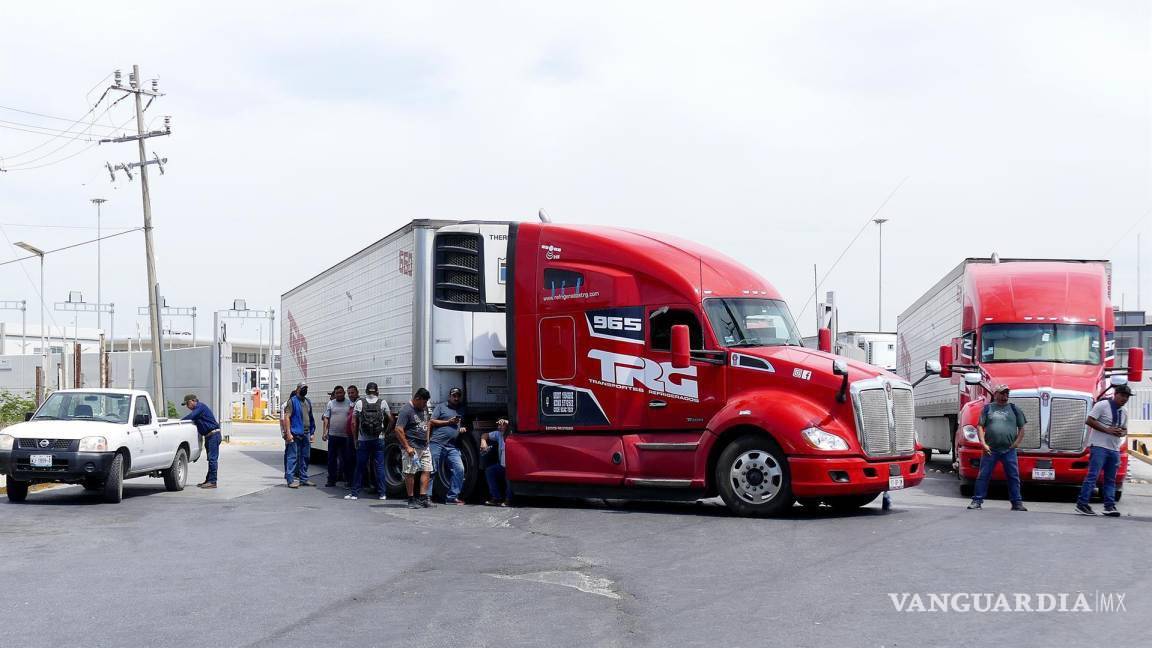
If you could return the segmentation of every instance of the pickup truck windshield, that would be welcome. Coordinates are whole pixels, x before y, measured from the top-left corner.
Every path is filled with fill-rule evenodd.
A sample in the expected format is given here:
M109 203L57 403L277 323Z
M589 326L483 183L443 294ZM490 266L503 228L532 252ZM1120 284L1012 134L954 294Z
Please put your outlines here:
M704 300L704 307L717 340L721 345L729 348L771 346L801 346L800 337L786 305L783 301L757 298L715 298Z
M1071 324L988 324L981 328L980 361L989 363L1006 362L1052 362L1096 365L1101 363L1101 330L1098 326Z
M83 420L127 424L131 403L131 395L125 394L92 393L76 392L62 393L58 392L49 396L31 420Z

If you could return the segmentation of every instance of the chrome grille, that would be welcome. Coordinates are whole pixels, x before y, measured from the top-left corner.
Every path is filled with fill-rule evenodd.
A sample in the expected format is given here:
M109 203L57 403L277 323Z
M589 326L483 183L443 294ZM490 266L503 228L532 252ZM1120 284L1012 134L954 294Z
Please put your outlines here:
M888 400L884 389L872 389L859 392L858 402L860 419L863 427L860 431L860 437L866 453L872 455L888 454L890 450L890 442L888 408Z
M893 441L894 450L898 454L911 454L915 449L914 400L912 391L903 389L892 389L893 410L895 417L895 435Z
M1085 400L1065 398L1053 398L1051 404L1049 430L1049 447L1054 450L1081 450L1084 446L1086 426L1085 422L1087 415L1087 404Z
M1008 399L1019 409L1026 419L1023 439L1019 447L1025 449L1039 449L1041 445L1040 399L1036 397L1022 397Z

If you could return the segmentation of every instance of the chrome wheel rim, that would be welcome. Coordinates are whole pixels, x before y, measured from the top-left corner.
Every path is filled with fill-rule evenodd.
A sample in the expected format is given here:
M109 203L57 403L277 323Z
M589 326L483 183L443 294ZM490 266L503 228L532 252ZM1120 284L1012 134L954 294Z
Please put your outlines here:
M177 462L177 482L182 485L186 483L187 469L187 464L186 460L181 460Z
M753 504L764 504L775 498L780 492L783 486L783 469L776 457L763 450L749 450L738 456L731 465L729 477L734 493L743 501Z

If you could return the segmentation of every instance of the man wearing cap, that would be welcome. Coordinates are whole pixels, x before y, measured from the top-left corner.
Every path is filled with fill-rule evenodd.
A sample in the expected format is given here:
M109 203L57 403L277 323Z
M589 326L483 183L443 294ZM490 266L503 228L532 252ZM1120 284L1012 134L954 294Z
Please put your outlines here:
M211 409L206 405L200 402L196 394L186 394L183 400L183 404L190 412L181 419L193 423L197 428L207 453L208 471L205 480L197 486L203 489L217 489L218 464L219 452L221 440L220 426Z
M430 450L433 463L433 474L439 473L445 479L448 486L445 496L445 503L459 505L464 503L458 499L464 484L464 466L457 439L460 434L467 432L467 428L461 424L465 413L462 404L462 389L454 386L449 392L447 401L438 404L432 412L430 424L433 429L430 441Z
M984 453L981 458L980 470L975 486L973 499L967 509L981 509L988 490L990 479L997 463L1001 463L1008 485L1012 511L1027 511L1022 502L1020 477L1016 449L1023 440L1026 418L1016 405L1009 403L1009 386L1001 384L993 390L993 402L984 406L978 425L978 434Z
M1089 436L1090 458L1088 472L1082 485L1076 507L1078 513L1086 515L1097 515L1088 504L1099 475L1103 470L1103 483L1101 489L1105 516L1116 517L1121 516L1115 505L1115 481L1120 462L1120 454L1127 431L1128 415L1123 409L1133 392L1127 384L1115 386L1113 397L1097 402L1090 411L1085 424L1092 429Z
M285 478L289 487L294 489L302 486L316 486L308 477L308 469L312 438L315 433L315 423L311 401L307 398L308 386L304 383L299 383L284 408L281 422L285 447Z

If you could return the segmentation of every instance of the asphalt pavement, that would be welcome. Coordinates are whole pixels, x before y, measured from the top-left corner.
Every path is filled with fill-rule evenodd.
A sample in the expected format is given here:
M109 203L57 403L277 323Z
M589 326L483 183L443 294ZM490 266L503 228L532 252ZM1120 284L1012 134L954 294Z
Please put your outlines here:
M1038 646L1145 645L1152 593L1142 560L1152 524L1152 484L1152 467L1137 467L1137 481L1126 485L1120 520L1074 515L1071 491L1026 489L1028 513L1011 513L1002 493L994 493L982 511L967 511L946 457L935 459L923 486L894 493L890 512L876 504L845 514L796 508L788 517L763 520L731 517L719 503L655 504L559 500L506 509L472 506L409 511L403 501L345 500L341 489L285 487L275 426L239 426L222 453L220 490L166 493L160 479L126 481L124 502L109 506L75 486L34 493L21 506L0 502L0 645L23 646L541 646ZM1093 612L899 611L896 604L932 594L1065 594L1068 608L1080 592L1090 599ZM1100 593L1123 593L1123 611L1099 612ZM200 481L204 461L192 466L189 482Z

